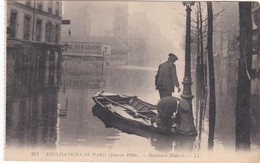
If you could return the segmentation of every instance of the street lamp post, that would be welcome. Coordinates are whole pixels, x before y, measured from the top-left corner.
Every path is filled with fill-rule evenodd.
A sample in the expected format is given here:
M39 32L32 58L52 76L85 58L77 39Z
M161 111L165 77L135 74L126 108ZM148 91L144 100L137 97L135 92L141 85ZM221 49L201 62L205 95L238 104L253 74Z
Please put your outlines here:
M105 52L107 52L107 47L104 47L104 49L102 53L103 53L102 56L103 54L102 65L102 83L104 81L103 77L104 79L104 71L105 57Z
M190 2L187 1L183 2L183 5L186 6L187 17L186 20L186 32L185 49L185 71L184 78L182 84L183 82L183 93L180 97L186 100L190 103L190 105L192 104L192 100L193 96L191 90L192 81L191 76L191 49L190 45L191 39L191 10L192 12L191 7L196 2Z
M180 114L181 122L179 126L177 126L178 130L182 133L186 135L196 135L197 133L194 125L192 111L192 100L193 96L191 90L192 81L191 76L191 49L190 45L191 39L191 6L194 5L195 2L188 2L186 1L182 3L184 4L182 5L186 6L187 17L186 20L186 31L185 50L185 72L183 82L183 93L181 96L181 98L187 100L190 105L190 109L187 111L181 111Z

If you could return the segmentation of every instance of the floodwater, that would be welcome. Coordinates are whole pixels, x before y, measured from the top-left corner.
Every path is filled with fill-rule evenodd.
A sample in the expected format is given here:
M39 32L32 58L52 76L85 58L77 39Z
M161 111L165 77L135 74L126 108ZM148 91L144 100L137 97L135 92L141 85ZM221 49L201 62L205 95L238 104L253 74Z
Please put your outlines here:
M198 133L196 138L187 138L183 137L173 138L165 137L144 132L138 133L130 132L124 132L119 129L111 127L106 127L104 123L92 114L92 108L95 104L91 97L98 92L103 91L120 94L132 95L136 95L143 100L155 104L159 101L159 95L154 86L154 77L158 67L122 66L112 66L106 65L102 71L102 61L89 59L71 58L64 59L62 63L62 70L48 74L49 70L45 74L45 78L41 85L37 85L37 73L32 73L31 70L15 70L16 59L9 56L8 60L6 110L6 142L7 146L14 146L23 148L30 147L43 147L52 148L73 147L96 148L137 148L141 147L153 151L188 151L196 153L200 153L208 150L209 139L208 141L209 130L208 127L209 119L207 106L203 107L199 107L193 106L194 123ZM236 138L235 129L235 110L225 105L225 101L221 101L221 105L217 104L215 127L213 145L213 150L216 151L224 149L230 149L235 150L235 142ZM251 150L259 149L259 142L255 141L259 138L257 134L251 141ZM221 99L217 95L217 100ZM183 78L179 78L180 82Z

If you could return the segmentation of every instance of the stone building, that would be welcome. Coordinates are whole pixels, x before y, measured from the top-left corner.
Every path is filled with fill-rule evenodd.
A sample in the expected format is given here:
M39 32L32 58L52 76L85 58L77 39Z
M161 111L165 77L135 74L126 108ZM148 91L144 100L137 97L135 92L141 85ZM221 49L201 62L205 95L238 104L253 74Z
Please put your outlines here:
M216 29L214 33L214 53L216 81L216 90L217 108L219 111L219 116L220 116L232 119L236 115L232 114L235 112L237 96L238 72L238 62L240 54L239 45L239 36L240 32L239 25L240 22L239 17L239 2L229 2L227 5L226 2L218 2L219 5L216 5L215 12L221 12L214 21ZM253 34L252 65L249 69L250 69L249 75L251 82L250 110L251 130L251 139L254 144L259 144L259 139L257 135L259 135L259 87L260 89L259 80L259 68L260 63L259 56L259 13L259 3L252 3ZM230 128L234 128L236 123L235 121L229 123L231 125L221 129L223 133L231 132ZM227 124L227 122L218 122L216 126L222 126ZM235 132L228 134L231 135L235 133Z
M7 32L6 36L7 40L7 70L9 74L14 70L17 72L22 71L23 74L28 71L25 81L29 81L23 84L27 85L34 84L39 86L48 85L54 85L58 83L57 74L55 74L60 68L61 55L60 32L62 5L61 1L7 1L7 23L6 21ZM7 85L11 82L7 77ZM35 77L35 82L32 81L31 77ZM9 63L14 62L14 65Z
M111 54L112 55L108 56L110 65L117 64L126 64L126 60L128 53L127 36L128 38L128 7L127 3L105 2L90 2L76 1L78 2L70 1L66 1L64 4L64 11L63 18L70 21L70 25L63 25L61 34L62 34L61 38L63 43L70 42L75 42L75 41L88 43L93 42L99 42L103 44L107 45L111 47Z
M55 147L56 137L57 133L56 129L57 117L57 103L59 86L61 81L60 68L61 70L61 57L60 32L62 6L61 1L7 1L6 20L6 62L7 70L6 74L7 78L6 91L6 143L8 146L17 145L22 146L26 145L31 146L37 146L40 144L50 147Z
M251 87L251 103L252 113L251 111L252 118L251 123L252 121L252 126L253 130L252 133L253 136L252 141L255 142L259 145L260 143L259 139L260 129L260 121L259 123L260 117L260 109L259 111L260 105L260 56L260 47L259 49L260 41L260 4L256 2L252 3L253 26L253 51L252 60Z

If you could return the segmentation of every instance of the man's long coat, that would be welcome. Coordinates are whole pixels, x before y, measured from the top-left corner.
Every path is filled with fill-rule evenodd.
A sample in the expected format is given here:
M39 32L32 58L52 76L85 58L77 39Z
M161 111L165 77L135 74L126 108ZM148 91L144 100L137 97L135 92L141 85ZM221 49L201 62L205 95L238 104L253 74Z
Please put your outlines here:
M177 87L179 87L179 82L177 77L176 66L175 64L168 60L168 61L165 62L159 65L159 68L156 75L155 80L156 89L159 90L166 90L174 92L175 85Z

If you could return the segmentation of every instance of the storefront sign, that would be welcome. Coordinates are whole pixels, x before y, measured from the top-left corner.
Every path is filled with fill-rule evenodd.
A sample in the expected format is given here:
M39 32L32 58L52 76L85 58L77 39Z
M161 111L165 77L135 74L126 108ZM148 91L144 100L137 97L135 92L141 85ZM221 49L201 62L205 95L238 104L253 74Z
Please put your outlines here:
M95 54L102 54L101 52L102 48L102 44L101 43L85 42L70 42L66 43L65 51L68 52L80 53Z

